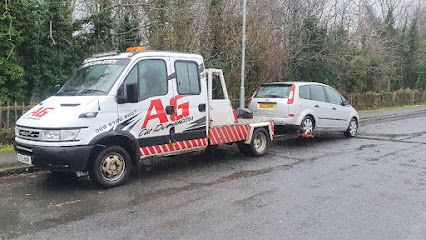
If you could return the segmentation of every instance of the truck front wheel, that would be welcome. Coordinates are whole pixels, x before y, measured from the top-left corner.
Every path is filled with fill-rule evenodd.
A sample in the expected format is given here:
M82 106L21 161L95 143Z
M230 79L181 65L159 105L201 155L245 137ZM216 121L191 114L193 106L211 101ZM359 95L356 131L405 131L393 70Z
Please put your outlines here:
M250 144L246 144L243 142L236 143L240 151L243 155L254 156L261 156L265 154L271 141L267 130L263 128L258 128L254 130L252 140Z
M115 187L121 185L125 183L129 177L131 173L132 165L131 160L129 154L123 147L119 146L108 146L97 155L95 160L92 163L89 172L91 179L101 186L105 188L110 188Z

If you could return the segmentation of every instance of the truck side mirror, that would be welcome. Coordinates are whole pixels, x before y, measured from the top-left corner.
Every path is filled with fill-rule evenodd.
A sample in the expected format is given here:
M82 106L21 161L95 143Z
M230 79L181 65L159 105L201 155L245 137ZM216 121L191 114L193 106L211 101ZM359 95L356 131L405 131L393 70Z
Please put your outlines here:
M136 103L138 102L138 98L137 83L133 83L131 84L127 84L125 85L126 89L127 96L126 97L126 102L131 103Z
M117 95L116 100L118 104L129 103L134 103L138 102L138 98L137 83L133 83L129 84L126 84L123 86L119 88ZM124 86L126 90L125 92L124 90Z

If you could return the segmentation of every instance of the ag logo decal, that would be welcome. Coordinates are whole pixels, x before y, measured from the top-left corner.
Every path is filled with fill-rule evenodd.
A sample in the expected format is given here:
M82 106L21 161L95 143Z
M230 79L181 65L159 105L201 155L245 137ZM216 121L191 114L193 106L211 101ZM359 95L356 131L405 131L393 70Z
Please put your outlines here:
M31 116L36 118L40 118L44 116L50 112L50 110L52 110L55 108L45 107L41 107L37 109L30 113Z
M148 109L146 117L143 123L141 128L143 129L147 127L148 122L155 119L158 119L160 123L161 124L169 122L169 120L165 111L162 103L160 99L154 99L156 100L152 100L150 105ZM171 115L170 116L170 121L177 121L189 116L189 102L178 103L176 102L180 99L184 97L182 96L177 96L170 99L170 106L174 106L175 108L175 113ZM180 112L179 114L177 113Z

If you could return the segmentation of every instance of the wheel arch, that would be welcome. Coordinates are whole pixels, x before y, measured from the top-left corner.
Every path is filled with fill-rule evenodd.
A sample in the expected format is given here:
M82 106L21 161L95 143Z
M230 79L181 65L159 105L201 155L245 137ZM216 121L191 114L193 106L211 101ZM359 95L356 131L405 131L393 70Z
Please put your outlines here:
M268 133L271 141L272 139L273 141L274 132L274 128L273 123L269 122L262 122L260 123L255 123L249 124L249 128L248 133L244 142L246 143L244 144L250 144L252 140L255 129L260 128L264 128Z
M137 140L134 136L127 132L121 131L111 131L99 135L92 139L89 144L97 146L93 150L90 156L90 161L92 161L99 152L103 150L107 146L117 145L125 148L128 152L131 158L132 163L135 167L137 164L140 156L139 151L140 146Z
M300 114L298 119L296 125L301 125L302 121L305 117L310 116L313 120L314 125L315 127L318 120L315 116L313 111L312 111L309 109L308 109L304 111Z

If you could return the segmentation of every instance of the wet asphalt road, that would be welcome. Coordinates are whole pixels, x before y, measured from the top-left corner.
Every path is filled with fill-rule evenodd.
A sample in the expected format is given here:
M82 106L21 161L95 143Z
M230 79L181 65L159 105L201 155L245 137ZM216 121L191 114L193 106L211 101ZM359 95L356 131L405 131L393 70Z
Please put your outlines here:
M134 174L130 182L125 186L109 190L101 190L87 180L55 176L48 173L4 178L0 180L0 238L39 239L53 238L58 239L218 239L426 239L426 113L422 111L402 112L390 118L372 114L368 115L357 138L347 139L338 134L323 135L313 140L292 139L275 141L267 156L259 158L241 157L234 146L221 147L212 155L201 154L157 161L150 167L144 167Z

